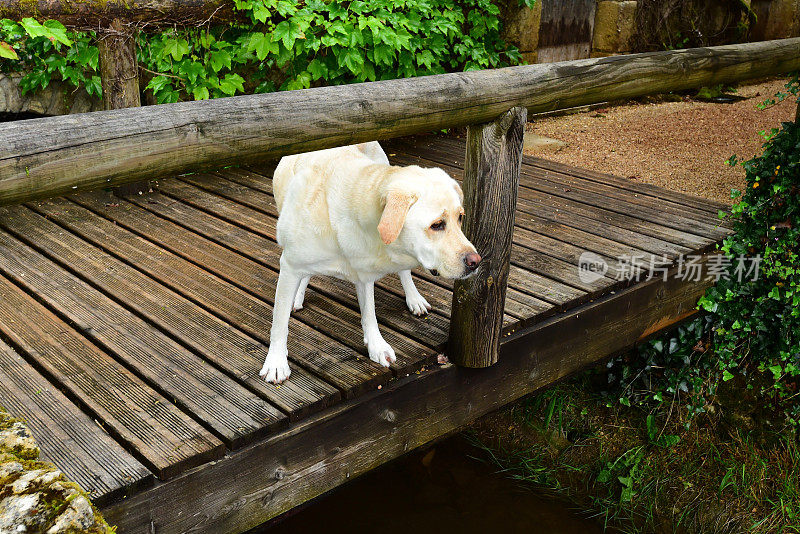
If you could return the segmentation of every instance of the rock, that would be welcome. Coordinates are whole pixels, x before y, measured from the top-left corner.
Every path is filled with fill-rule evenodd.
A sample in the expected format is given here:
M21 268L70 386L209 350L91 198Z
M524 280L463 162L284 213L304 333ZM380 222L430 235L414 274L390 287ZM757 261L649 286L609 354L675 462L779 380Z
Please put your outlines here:
M566 143L562 141L534 134L529 132L525 132L523 142L523 149L527 155L534 152L551 151L557 151L566 146Z
M16 478L24 469L23 465L16 461L6 461L0 465L0 487L4 486Z
M635 29L635 13L637 5L637 1L602 0L597 3L592 50L592 56L599 56L631 51L630 41Z
M113 532L92 506L86 494L76 485L65 480L64 474L51 464L37 460L40 451L25 424L0 410L0 534L32 533L65 534L103 534Z
M62 82L57 80L50 83L45 89L23 95L19 85L23 74L16 73L0 74L0 112L11 113L23 113L28 112L46 115L58 115L102 110L102 103L98 98L90 96L84 89L74 90Z
M538 0L532 8L521 6L513 2L509 2L504 14L504 25L503 36L504 40L517 46L522 54L526 63L536 63L541 22L542 2Z
M14 495L7 497L0 502L0 534L16 532L24 532L41 526L46 519L46 514L38 513L41 503L41 499L40 495L35 493L26 495Z
M39 450L35 443L26 426L20 421L15 421L8 427L0 431L0 449L8 449L23 458L32 460L38 458Z
M58 534L62 533L87 530L94 525L95 521L94 513L90 504L86 498L79 495L71 500L67 509L59 515L54 524L47 530L47 534Z

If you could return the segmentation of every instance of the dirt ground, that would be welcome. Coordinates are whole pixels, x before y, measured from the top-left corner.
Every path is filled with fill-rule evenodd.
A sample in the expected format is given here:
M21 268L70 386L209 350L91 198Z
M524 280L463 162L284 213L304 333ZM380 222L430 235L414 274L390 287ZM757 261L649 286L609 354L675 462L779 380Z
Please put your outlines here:
M637 102L565 116L539 118L528 125L528 132L562 141L567 145L527 149L526 153L568 164L639 180L668 188L730 203L730 189L743 187L745 171L739 166L732 168L724 163L734 153L741 159L748 159L760 152L763 140L758 132L776 127L783 121L793 120L796 107L791 98L763 111L755 106L785 87L785 78L738 86L737 94L748 99L730 104L707 103L690 100L675 102Z

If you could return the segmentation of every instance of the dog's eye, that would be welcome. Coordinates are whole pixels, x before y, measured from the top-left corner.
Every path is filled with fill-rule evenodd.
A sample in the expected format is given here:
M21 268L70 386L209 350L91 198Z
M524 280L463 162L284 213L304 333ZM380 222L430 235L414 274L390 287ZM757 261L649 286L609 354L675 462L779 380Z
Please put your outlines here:
M463 221L463 213L460 213L458 217L458 221L459 225L461 225Z
M431 229L435 231L439 231L444 230L446 225L445 221L441 220L438 221L433 223L430 227Z

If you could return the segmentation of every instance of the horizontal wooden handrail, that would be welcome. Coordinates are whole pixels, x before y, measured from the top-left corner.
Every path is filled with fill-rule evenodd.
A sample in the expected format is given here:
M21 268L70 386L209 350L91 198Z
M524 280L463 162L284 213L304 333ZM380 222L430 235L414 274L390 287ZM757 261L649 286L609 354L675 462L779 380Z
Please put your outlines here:
M491 121L515 106L523 106L533 113L716 84L729 83L800 69L800 38L543 64L264 94L27 120L0 125L0 205L169 175L262 161L293 153Z

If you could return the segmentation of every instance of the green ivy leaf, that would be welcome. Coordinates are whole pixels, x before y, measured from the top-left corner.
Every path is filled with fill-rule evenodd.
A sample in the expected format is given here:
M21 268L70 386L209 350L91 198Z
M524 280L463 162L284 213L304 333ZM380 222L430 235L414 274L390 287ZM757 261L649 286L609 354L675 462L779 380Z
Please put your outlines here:
M234 95L237 91L244 92L244 79L240 75L229 73L220 81L219 87L222 92L227 95L230 96Z
M0 58L10 59L15 60L19 60L19 57L14 48L10 45L4 41L0 41Z
M208 88L204 86L200 87L194 87L192 91L193 96L195 100L206 100L210 98L210 96Z
M211 53L209 62L214 72L218 72L224 67L230 69L232 64L232 58L230 53L226 50L219 50Z
M166 87L171 86L169 78L160 75L152 78L148 84L146 85L145 89L150 89L156 94L163 90Z
M187 40L183 39L170 38L165 41L163 51L164 57L171 55L174 60L179 61L186 55L189 53L189 44Z

